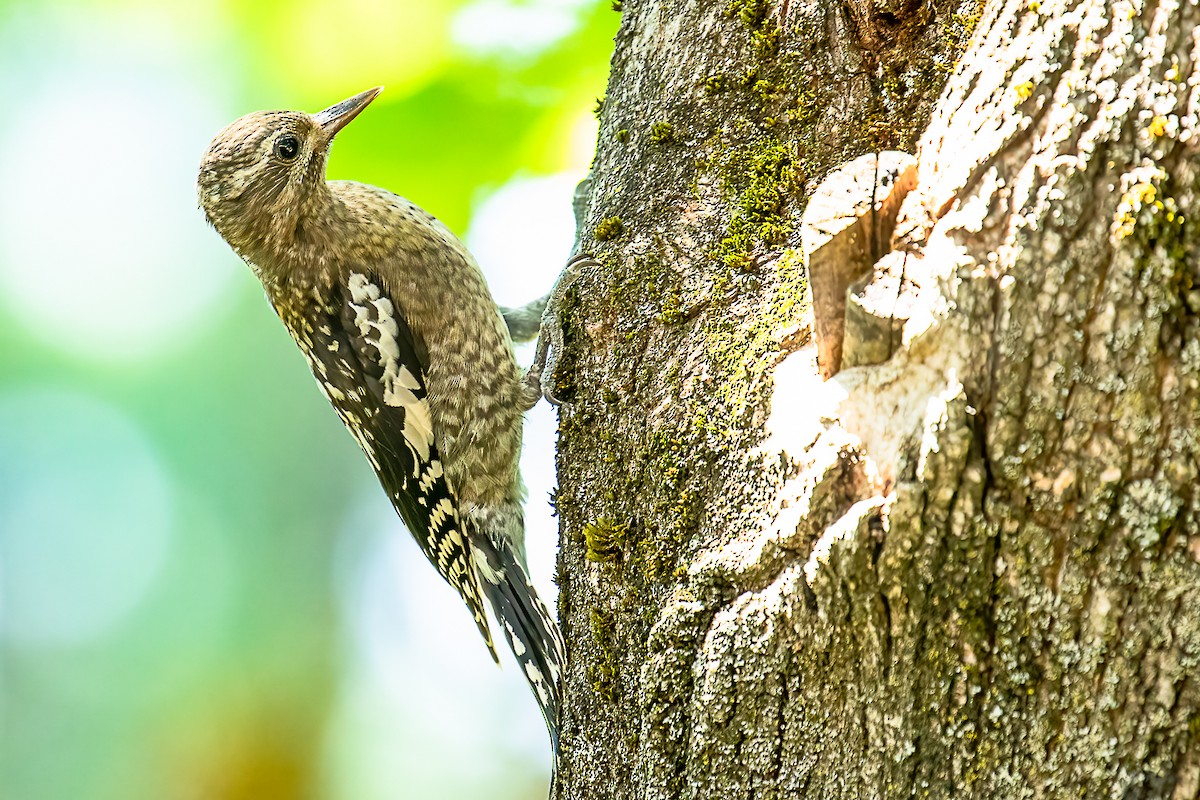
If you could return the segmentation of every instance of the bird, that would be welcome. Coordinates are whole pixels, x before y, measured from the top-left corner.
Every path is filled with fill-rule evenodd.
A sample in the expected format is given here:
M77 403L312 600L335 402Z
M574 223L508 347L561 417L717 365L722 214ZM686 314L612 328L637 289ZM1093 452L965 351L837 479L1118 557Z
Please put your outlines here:
M524 414L542 395L536 366L523 375L516 362L508 331L477 263L464 244L432 214L390 191L354 181L327 181L326 163L334 137L381 93L376 86L312 115L297 111L259 111L240 117L215 135L202 159L197 184L199 204L208 222L257 275L273 308L304 355L320 389L364 453L396 511L429 560L465 602L493 660L499 662L482 599L487 600L537 702L549 733L554 775L558 774L560 683L567 656L560 630L529 579L524 542L523 487L518 468Z

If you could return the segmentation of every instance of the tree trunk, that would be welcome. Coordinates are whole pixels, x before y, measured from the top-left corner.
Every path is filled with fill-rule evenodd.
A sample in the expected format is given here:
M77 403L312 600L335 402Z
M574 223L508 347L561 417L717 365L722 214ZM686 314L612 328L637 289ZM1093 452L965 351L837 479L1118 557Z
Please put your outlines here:
M561 798L1113 797L1195 798L1200 791L1200 434L1200 277L1197 128L1200 111L1200 12L1197 3L903 0L670 2L626 0L614 56L583 243L603 264L577 280L566 303L568 347L557 374L560 398L561 614L569 647Z

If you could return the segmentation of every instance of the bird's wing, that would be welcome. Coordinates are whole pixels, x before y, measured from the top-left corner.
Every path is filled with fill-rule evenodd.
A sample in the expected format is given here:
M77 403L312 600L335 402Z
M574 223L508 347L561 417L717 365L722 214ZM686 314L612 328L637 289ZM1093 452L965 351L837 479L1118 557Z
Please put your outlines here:
M368 458L396 510L430 561L466 602L493 657L497 659L471 558L471 545L463 533L453 489L448 483L434 438L427 392L425 366L410 328L394 302L370 272L354 272L316 303L308 304L310 319L289 320L283 309L277 309L306 356L321 389Z

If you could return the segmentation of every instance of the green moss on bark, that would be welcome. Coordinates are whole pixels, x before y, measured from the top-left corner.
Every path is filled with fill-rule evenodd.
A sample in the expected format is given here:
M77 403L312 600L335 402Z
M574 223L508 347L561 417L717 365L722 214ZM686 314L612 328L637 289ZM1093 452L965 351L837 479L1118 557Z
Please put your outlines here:
M589 613L592 638L598 650L598 657L589 668L588 675L594 690L604 702L611 704L616 700L617 660L614 650L614 641L616 637L615 622L611 613L594 606Z
M594 562L609 563L621 560L628 545L628 525L600 516L593 522L585 524L583 532L586 546L585 558Z

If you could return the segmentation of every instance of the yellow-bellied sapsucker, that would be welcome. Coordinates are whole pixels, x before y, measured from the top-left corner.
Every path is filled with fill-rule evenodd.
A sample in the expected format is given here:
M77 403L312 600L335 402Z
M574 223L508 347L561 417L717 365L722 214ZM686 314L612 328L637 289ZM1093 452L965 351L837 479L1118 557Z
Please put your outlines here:
M298 112L258 112L240 118L216 135L202 161L198 183L200 203L210 223L258 275L274 308L304 354L324 394L365 453L396 510L429 559L466 602L492 655L497 658L481 599L488 600L542 710L557 760L559 681L566 657L559 629L528 580L524 551L523 488L518 472L523 415L541 395L537 372L523 377L515 361L508 332L472 255L444 225L410 202L385 190L354 182L325 180L326 159L333 137L380 92L374 88L314 115Z

